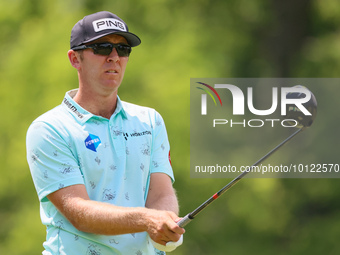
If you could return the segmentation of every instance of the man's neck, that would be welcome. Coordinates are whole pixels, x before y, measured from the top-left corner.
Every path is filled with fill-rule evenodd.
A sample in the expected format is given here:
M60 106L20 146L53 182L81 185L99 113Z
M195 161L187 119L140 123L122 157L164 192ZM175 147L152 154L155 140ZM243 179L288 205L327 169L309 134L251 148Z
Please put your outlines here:
M87 92L82 91L84 90L79 89L77 93L73 99L76 102L83 108L89 112L95 115L104 117L105 118L110 119L116 108L117 102L117 90L113 93L106 95L99 95L95 93Z

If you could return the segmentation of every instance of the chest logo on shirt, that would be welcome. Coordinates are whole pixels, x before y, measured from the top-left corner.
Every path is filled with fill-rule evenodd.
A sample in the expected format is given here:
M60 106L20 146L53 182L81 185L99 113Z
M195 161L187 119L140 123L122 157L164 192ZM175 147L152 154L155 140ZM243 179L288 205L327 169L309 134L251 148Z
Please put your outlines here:
M129 134L130 133L124 133L123 131L123 135L126 141L127 140L128 140L129 137L138 137L148 135L152 135L151 131L145 130L147 131L143 131L139 132L135 131L134 132Z
M86 148L91 150L95 152L97 152L97 150L96 150L101 143L101 141L99 137L95 135L91 134L89 134L89 136L84 140Z

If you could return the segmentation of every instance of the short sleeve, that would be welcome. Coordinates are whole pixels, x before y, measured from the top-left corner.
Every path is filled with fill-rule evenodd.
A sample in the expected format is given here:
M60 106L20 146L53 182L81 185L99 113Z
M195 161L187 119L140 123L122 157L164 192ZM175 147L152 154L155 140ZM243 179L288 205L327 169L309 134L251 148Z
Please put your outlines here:
M174 183L174 176L171 164L170 157L170 146L166 129L163 119L159 113L155 111L153 127L153 141L152 145L151 164L151 173L161 172L166 174L170 176Z
M33 181L38 194L39 200L43 202L47 200L46 196L62 188L77 184L85 184L79 166L78 161L71 151L70 146L64 137L59 134L53 127L46 123L42 122L34 122L28 129L26 140L27 158Z

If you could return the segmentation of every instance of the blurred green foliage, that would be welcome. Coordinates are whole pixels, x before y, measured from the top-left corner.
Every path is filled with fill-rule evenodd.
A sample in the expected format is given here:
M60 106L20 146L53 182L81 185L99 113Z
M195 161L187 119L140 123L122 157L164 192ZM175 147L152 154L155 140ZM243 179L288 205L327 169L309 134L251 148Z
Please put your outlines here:
M2 111L0 155L1 168L0 191L0 254L23 255L41 253L46 228L40 223L38 201L26 162L25 141L26 131L33 119L60 103L66 91L77 87L77 76L67 59L70 32L74 24L84 16L95 11L108 10L119 15L128 23L130 29L142 38L142 44L133 50L123 84L119 92L123 100L156 108L166 120L171 145L172 161L176 177L175 187L178 192L182 215L192 210L224 185L227 180L219 179L191 179L189 169L189 133L190 127L189 90L190 78L209 77L337 77L340 69L340 3L335 0L228 0L173 0L123 1L63 0L55 1L33 0L0 0L0 107ZM334 255L340 253L340 245L338 241L340 234L340 187L338 179L246 179L208 209L193 223L188 225L183 245L171 254L294 254L325 254ZM325 86L319 100L335 104L332 115L310 133L311 139L300 138L294 148L303 150L313 147L313 155L309 156L328 163L340 163L332 156L339 155L339 136L336 128L339 123L337 91L329 92ZM232 156L241 161L246 158L251 161L259 156L253 152L258 147L257 154L262 152L259 140L253 145L240 147ZM284 150L279 157L294 159L294 153Z

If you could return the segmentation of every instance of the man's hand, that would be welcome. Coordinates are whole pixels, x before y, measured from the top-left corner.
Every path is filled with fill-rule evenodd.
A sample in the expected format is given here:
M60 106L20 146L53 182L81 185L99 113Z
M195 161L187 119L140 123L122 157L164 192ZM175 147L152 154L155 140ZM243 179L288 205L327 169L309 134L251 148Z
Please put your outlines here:
M151 239L155 242L164 245L168 242L176 242L180 239L181 235L186 231L175 223L181 219L174 213L170 211L149 210L149 216L148 222L147 231Z
M176 224L180 219L177 215L179 210L178 203L175 191L172 186L172 181L168 175L161 173L153 173L151 175L149 191L148 197L146 203L146 207L150 209L147 219L148 223L147 230L153 244L158 250L170 252L180 245L182 244L185 230Z

